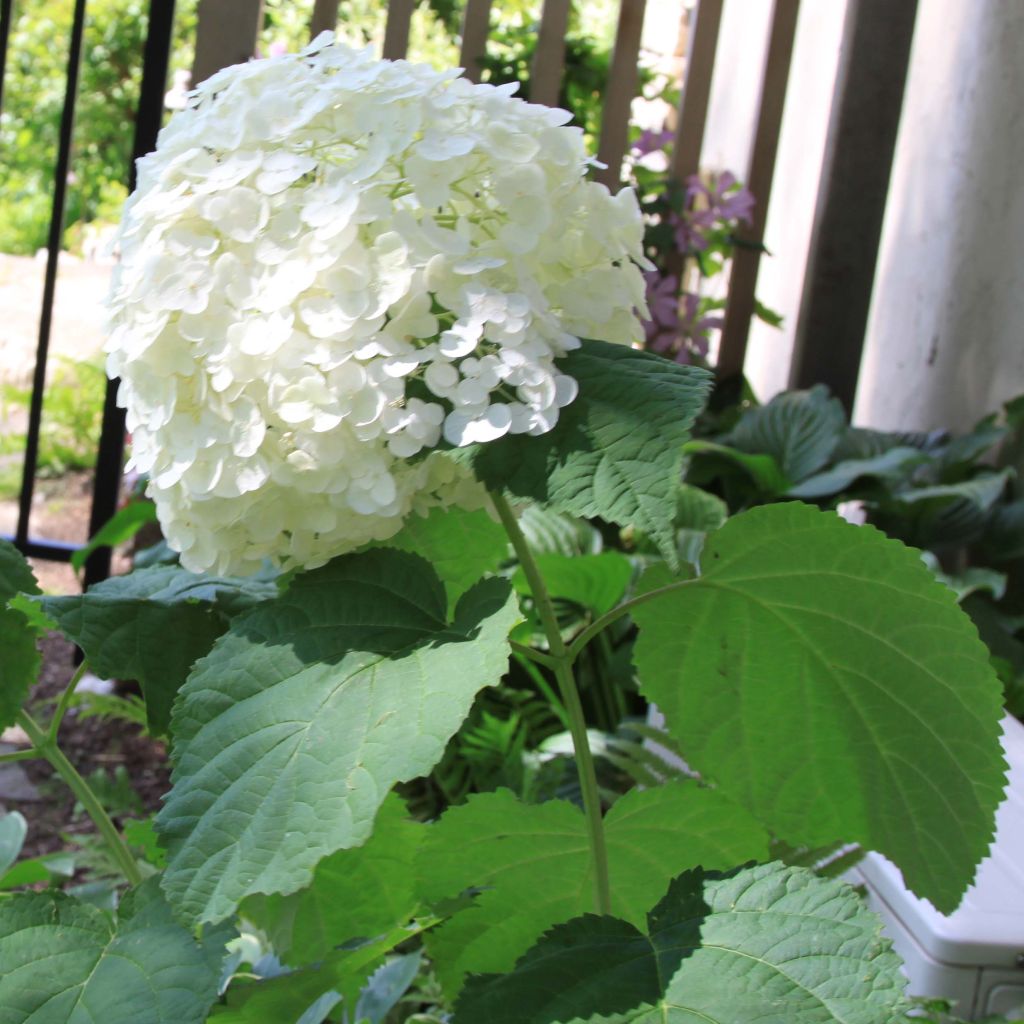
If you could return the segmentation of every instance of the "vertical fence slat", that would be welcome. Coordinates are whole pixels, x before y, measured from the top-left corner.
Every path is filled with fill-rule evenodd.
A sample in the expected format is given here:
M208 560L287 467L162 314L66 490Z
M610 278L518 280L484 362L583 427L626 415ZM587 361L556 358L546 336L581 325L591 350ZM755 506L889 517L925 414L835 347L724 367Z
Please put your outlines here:
M16 535L16 544L23 545L28 541L29 525L38 459L43 400L60 250L64 232L65 205L74 123L75 104L78 86L84 30L85 0L76 0L69 43L64 101L59 130L57 159L54 174L54 188L47 244L47 254L38 339L26 436Z
M796 0L775 0L762 83L758 117L748 171L745 183L756 199L751 225L738 232L740 241L751 242L752 246L738 245L732 261L729 286L729 296L716 370L721 379L742 373L751 321L755 306L755 291L761 253L758 245L762 242L766 223L800 2Z
M0 112L2 112L2 106L7 56L13 11L13 0L0 0Z
M621 184L621 167L628 138L628 127L632 102L636 95L638 78L638 58L646 4L646 0L622 0L620 10L608 82L604 97L601 134L598 150L598 159L608 166L595 174L595 178L615 192Z
M490 24L491 0L466 0L462 28L462 42L460 54L460 64L465 70L465 77L474 82L479 82L481 77L480 59L485 53Z
M415 0L391 0L388 4L386 24L382 50L383 59L396 60L404 59L407 55L409 41L411 20L415 5Z
M164 100L173 36L175 0L150 0L147 33L143 51L142 72L131 159L128 176L129 190L133 190L136 182L136 160L154 149L163 118ZM116 404L118 381L109 381L106 390L100 439L95 470L89 528L89 535L93 536L116 512L124 461L125 414ZM112 552L110 548L100 548L86 560L84 582L87 587L109 576Z
M670 174L681 183L698 171L705 129L724 0L699 0L698 6L694 9L686 58L684 83L679 107L677 127L670 165Z
M314 0L314 6L310 22L310 36L313 40L321 33L325 31L334 31L337 27L339 4L339 0Z
M192 86L197 85L224 67L248 61L255 53L262 24L263 0L199 0L197 21L195 55L192 72Z
M572 0L545 0L539 28L538 39L531 66L529 93L531 102L553 106L557 105L562 80L565 52L565 40Z
M852 0L848 8L825 153L796 334L790 386L803 387L824 382L852 413L860 368L882 228L916 18L917 0L894 4L885 0Z

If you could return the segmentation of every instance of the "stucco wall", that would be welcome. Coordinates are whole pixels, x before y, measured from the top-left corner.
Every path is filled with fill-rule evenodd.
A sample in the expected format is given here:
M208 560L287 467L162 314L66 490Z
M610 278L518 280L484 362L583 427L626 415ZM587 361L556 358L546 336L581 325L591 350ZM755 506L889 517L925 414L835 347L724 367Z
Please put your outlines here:
M1024 3L1013 0L920 0L911 64L886 213L855 414L858 422L890 428L916 429L946 426L962 429L1006 399L1024 391Z
M964 428L1008 398L1024 391L1024 0L921 0L880 250L855 417L858 423L898 429ZM750 337L746 372L762 400L786 386L846 6L845 0L806 0L801 9L765 241L772 255L762 260L757 295L787 320L781 332L755 322ZM772 0L726 0L703 159L705 167L745 172Z

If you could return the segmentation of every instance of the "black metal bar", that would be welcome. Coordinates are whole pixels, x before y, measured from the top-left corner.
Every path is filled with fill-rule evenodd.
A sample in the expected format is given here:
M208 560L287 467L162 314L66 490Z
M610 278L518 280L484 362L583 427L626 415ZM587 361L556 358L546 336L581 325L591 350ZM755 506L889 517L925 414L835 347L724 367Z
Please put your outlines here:
M887 197L916 18L917 0L851 0L847 13L824 162L791 367L790 385L802 388L824 382L850 412L854 404Z
M64 562L69 562L73 553L81 549L84 545L30 538L20 543L14 537L4 534L0 534L0 539L13 543L17 543L20 551L27 557L33 557L51 561Z
M74 113L81 59L85 16L85 0L76 0L68 54L66 88L59 132L59 141L54 183L54 191L47 247L47 256L37 350L29 412L16 533L16 542L23 550L28 541L29 525L38 459L41 421L59 254L63 237L66 193L74 123Z
M143 66L129 179L129 190L133 190L136 183L136 160L154 149L163 118L164 100L174 28L174 0L150 0L146 40L143 53ZM125 415L116 402L118 380L108 381L105 397L101 434L95 470L89 536L93 536L116 512L124 461ZM89 586L109 576L112 552L110 548L99 548L85 562L85 585Z
M2 109L4 83L10 31L13 17L13 0L0 0L0 112Z

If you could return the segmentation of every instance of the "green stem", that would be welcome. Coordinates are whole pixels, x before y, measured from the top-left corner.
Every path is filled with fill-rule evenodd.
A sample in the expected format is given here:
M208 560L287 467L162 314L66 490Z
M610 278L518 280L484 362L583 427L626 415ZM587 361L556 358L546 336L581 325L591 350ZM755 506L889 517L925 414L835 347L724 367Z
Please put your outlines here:
M639 595L611 610L597 619L577 635L567 650L570 663L574 662L594 637L600 634L610 625L625 615L629 614L634 608L649 601L693 583L695 579L689 579L674 582Z
M556 659L533 648L515 641L510 641L510 646L513 652L540 664L553 670L556 664Z
M534 663L529 659L516 651L515 645L513 645L513 654L522 668L530 677L538 689L548 702L562 725L565 731L571 731L571 723L562 702Z
M39 751L34 748L29 748L24 750L2 753L0 753L0 764L15 762L25 760L41 758L43 756Z
M74 674L60 697L47 731L48 737L51 742L55 743L61 722L69 706L78 685L87 670L87 662L83 660Z
M27 713L23 711L18 714L18 721L33 744L38 754L46 759L63 779L96 826L129 884L135 886L143 882L143 877L133 856L94 792L56 744L49 737L40 725Z
M609 871L600 797L593 757L588 741L586 723L572 667L572 658L562 638L554 608L542 576L510 506L503 496L491 491L491 498L529 583L537 611L545 632L554 664L553 668L565 708L568 713L589 836L594 873L597 911L605 916L611 912Z

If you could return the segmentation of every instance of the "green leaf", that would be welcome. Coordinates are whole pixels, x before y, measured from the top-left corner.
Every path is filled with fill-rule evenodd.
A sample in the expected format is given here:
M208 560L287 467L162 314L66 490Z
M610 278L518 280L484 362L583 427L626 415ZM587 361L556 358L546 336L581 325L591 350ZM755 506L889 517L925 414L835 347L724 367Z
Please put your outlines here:
M717 878L709 876L702 889L709 910L701 929L702 947L684 960L656 1009L623 1019L638 1024L732 1024L753 1021L805 1024L836 1021L845 1024L895 1024L906 1006L900 960L882 934L882 924L848 885L816 877L811 871L772 863Z
M2 1024L57 1022L61 1024L141 1024L201 1024L216 997L225 937L222 931L197 944L191 933L175 922L154 877L124 896L115 925L107 914L87 904L58 893L22 893L0 902L0 1017Z
M984 536L980 540L982 553L998 563L1024 557L1024 500L1018 500L998 505L992 509Z
M910 1005L903 993L906 982L890 942L882 936L882 922L848 885L819 878L808 870L774 863L723 874L694 872L680 878L650 917L651 946L680 965L655 998L626 1012L572 1017L574 1024L692 1024L896 1024ZM603 988L605 979L585 962L564 957L556 964L557 951L546 938L521 962L526 966L545 960L562 969L556 981L534 968L535 977L553 982L546 992L528 992L515 985L519 970L509 978L490 981L506 997L505 1008L489 1005L494 1014L475 1018L495 1024L568 1024L569 1014L559 1012L577 990L585 994L588 983ZM516 1014L514 997L540 1002L545 994L549 1001L533 1016ZM647 967L649 988L651 953L634 966L623 963L621 974ZM483 989L483 981L472 981L467 996ZM563 941L571 937L570 926L564 926ZM658 981L668 972L660 969Z
M20 860L0 877L0 892L42 882L58 886L71 879L74 874L76 866L75 858L67 853L60 852L39 857Z
M825 465L837 447L846 429L846 415L841 403L831 396L825 386L817 385L809 390L785 392L775 397L767 405L747 411L726 439L729 444L747 453L771 455L787 480L799 482Z
M784 493L791 485L772 455L764 454L750 454L729 446L708 441L690 441L683 446L686 455L697 456L687 473L687 480L699 485L715 478L722 473L723 464L726 468L736 467L749 477L763 496L771 497Z
M705 371L620 345L586 340L581 347L558 362L560 370L576 379L580 389L578 398L560 413L557 427L542 436L509 436L474 448L468 456L479 479L492 489L503 489L513 496L533 499L559 511L587 517L599 517L622 526L633 525L653 538L666 559L675 565L676 553L671 521L673 498L681 470L681 447L710 390L710 377Z
M601 553L603 545L600 531L587 521L562 513L555 512L535 504L527 504L519 514L519 524L531 551L537 554L559 554L567 556Z
M0 818L0 879L18 858L27 833L27 822L19 812L15 811L6 814Z
M994 601L1000 601L1006 593L1007 575L991 569L978 566L972 566L957 574L948 574L944 572L938 559L930 552L922 552L922 560L938 581L950 588L956 594L958 602L962 602L973 593L989 593Z
M632 577L633 569L629 560L619 552L611 551L599 554L568 557L556 554L536 555L535 559L552 597L570 602L599 615L609 611L619 603ZM518 568L513 576L513 586L520 594L530 594L530 587L522 568Z
M1001 496L1013 474L1013 470L1005 469L997 473L984 473L965 481L953 484L941 484L904 490L898 493L897 498L906 505L937 500L966 501L983 511L990 509Z
M594 891L585 818L575 806L558 800L536 805L524 805L506 790L471 797L465 805L450 809L430 831L422 846L417 870L421 897L428 903L456 895L469 887L484 887L475 904L428 934L427 943L446 991L454 996L467 972L507 972L544 930L557 923L594 909ZM634 790L622 797L605 817L613 912L638 927L674 875L697 864L725 867L767 855L767 834L740 808L724 797L689 780L646 790Z
M74 569L81 570L92 552L101 547L112 547L130 540L144 525L157 521L155 505L149 501L132 501L117 511L84 546L73 553L70 560Z
M866 478L879 478L883 480L897 480L907 475L911 468L927 458L919 450L908 447L895 447L881 454L866 458L841 461L823 471L805 479L787 491L786 496L807 499L813 499L832 496L848 489L859 480Z
M244 579L196 575L176 566L158 566L102 581L82 595L38 598L45 613L56 621L66 637L81 647L94 672L103 677L138 680L145 696L150 731L156 734L167 732L173 700L196 660L207 654L227 626L227 617L277 594L276 582L258 576Z
M411 927L396 929L386 935L352 949L336 951L327 956L314 968L295 971L257 982L232 983L226 994L226 1006L218 1007L208 1019L217 1024L273 1024L296 1021L309 1006L332 990L342 996L347 1006L354 1006L360 990L369 976L395 946L415 935L418 929Z
M389 793L378 812L371 838L361 847L337 851L318 863L310 887L290 896L251 896L243 906L243 914L270 935L276 954L289 964L304 965L321 958L337 947L352 940L377 935L410 921L418 907L412 869L425 827L411 821L399 796Z
M832 455L836 462L871 458L897 447L910 447L927 456L934 458L942 449L948 440L948 434L944 431L920 432L887 432L864 428L848 427Z
M393 958L374 972L361 993L356 1008L354 1020L362 1024L383 1024L391 1011L410 988L420 970L422 959L421 949L414 952Z
M1000 688L973 627L957 607L955 595L934 580L917 553L867 527L853 527L834 515L797 502L754 509L729 520L707 543L703 575L633 610L639 633L634 655L642 692L660 706L690 765L743 805L778 836L796 845L823 846L842 838L885 853L901 866L909 886L947 913L957 905L992 837L994 810L1002 795L1003 767L999 744ZM668 579L650 573L648 587Z
M36 646L37 628L19 609L8 607L8 602L24 594L40 594L39 589L31 569L22 554L8 541L0 540L0 653L0 730L12 724L15 720L40 668L41 658Z
M678 529L705 532L719 528L728 517L728 507L720 498L700 488L687 484L680 484L677 491L675 524Z
M502 527L484 510L467 511L453 506L447 509L434 509L426 517L414 515L408 518L402 531L382 545L417 554L429 561L444 583L449 602L454 602L484 575L496 572L508 556L508 541Z
M518 961L513 972L503 975L479 975L469 978L456 1006L452 1024L550 1024L600 1015L602 1019L660 999L683 960L700 945L700 928L708 909L702 897L702 872L685 873L671 883L668 893L646 917L646 934L631 923L607 916L585 915L552 928Z
M36 645L36 632L26 617L19 611L0 605L0 696L0 730L14 723L31 686L37 677L41 663L41 657Z
M310 883L316 864L328 853L361 845L369 837L378 808L393 784L423 775L435 765L482 687L496 684L506 670L509 654L507 635L520 615L508 582L499 578L482 581L462 597L449 624L443 584L424 560L389 548L339 558L321 568L295 577L288 590L277 599L234 619L230 630L198 665L181 691L174 713L174 785L157 822L170 854L164 886L186 919L216 921L231 914L241 899L253 893L291 893Z
M18 593L39 594L40 590L30 567L26 560L13 544L5 540L0 540L0 608L6 605L9 599Z
M891 500L881 503L875 514L875 521L886 533L922 547L941 546L962 546L980 539L989 521L992 509L1000 499L1014 471L1007 469L997 473L986 473L958 483L905 489L895 494Z

